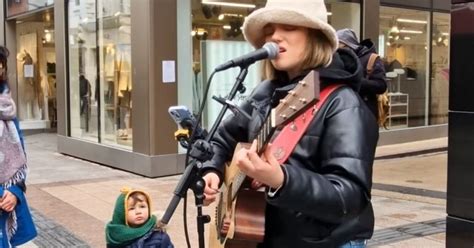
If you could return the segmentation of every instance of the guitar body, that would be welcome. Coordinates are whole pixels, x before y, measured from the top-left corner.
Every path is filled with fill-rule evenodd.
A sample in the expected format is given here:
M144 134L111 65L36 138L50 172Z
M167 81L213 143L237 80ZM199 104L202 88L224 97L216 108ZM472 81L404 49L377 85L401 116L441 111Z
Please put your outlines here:
M210 229L210 247L213 248L223 247L228 248L251 248L256 246L263 241L265 228L265 192L252 189L248 187L240 187L237 191L234 186L243 180L247 180L236 165L233 160L226 168L224 181L216 210L213 222ZM250 144L239 143L234 151L237 151L243 147L250 147Z

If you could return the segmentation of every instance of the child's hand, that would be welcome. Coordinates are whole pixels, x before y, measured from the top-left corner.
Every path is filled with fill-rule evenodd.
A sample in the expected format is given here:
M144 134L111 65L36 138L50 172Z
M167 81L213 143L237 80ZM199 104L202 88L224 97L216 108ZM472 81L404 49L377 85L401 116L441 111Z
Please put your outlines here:
M0 200L0 209L2 209L7 212L12 212L16 206L17 204L17 200L16 196L11 193L10 191L6 190L5 189L4 194Z

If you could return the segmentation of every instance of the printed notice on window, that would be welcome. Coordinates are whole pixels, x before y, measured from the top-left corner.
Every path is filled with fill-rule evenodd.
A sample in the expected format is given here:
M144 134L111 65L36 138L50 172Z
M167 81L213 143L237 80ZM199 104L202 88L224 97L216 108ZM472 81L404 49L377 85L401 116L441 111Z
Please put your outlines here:
M33 78L34 76L34 69L33 65L24 65L24 77L27 78Z
M162 62L162 77L163 83L173 83L176 81L175 72L175 62L174 60L170 60L166 61L166 60Z

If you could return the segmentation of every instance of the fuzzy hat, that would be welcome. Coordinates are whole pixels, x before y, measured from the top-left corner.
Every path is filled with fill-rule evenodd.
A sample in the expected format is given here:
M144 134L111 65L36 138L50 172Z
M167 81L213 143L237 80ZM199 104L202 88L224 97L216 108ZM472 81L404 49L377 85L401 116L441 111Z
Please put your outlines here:
M106 238L107 244L116 245L124 245L146 234L156 226L156 216L151 214L151 199L149 195L145 192L140 190L133 190L127 187L121 188L121 193L117 198L113 214L112 219L106 226ZM130 227L127 221L126 216L127 202L129 198L133 193L138 193L143 194L146 198L149 208L149 214L150 218L142 226L138 227Z
M307 28L320 30L326 35L331 44L333 51L336 51L338 47L338 40L334 29L327 21L327 10L323 0L268 0L265 7L254 11L247 17L245 19L243 26L243 33L246 40L252 44L255 48L259 48L263 46L265 42L263 29L268 23L285 24L289 25L307 27Z
M355 33L352 29L345 28L345 29L338 30L336 33L340 43L342 43L354 50L357 50L359 46L359 42L357 37Z

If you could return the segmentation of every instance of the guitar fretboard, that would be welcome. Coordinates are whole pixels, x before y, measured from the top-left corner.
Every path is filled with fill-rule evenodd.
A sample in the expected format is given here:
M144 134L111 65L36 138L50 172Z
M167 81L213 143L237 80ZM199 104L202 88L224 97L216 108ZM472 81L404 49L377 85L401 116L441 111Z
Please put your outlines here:
M256 139L257 141L257 152L260 156L261 155L266 147L266 146L270 140L273 134L275 129L272 125L272 119L270 114L270 117L266 119L266 120L259 133ZM246 175L242 172L240 171L236 176L234 180L234 184L232 187L232 200L234 200L236 195L244 181L245 181Z

